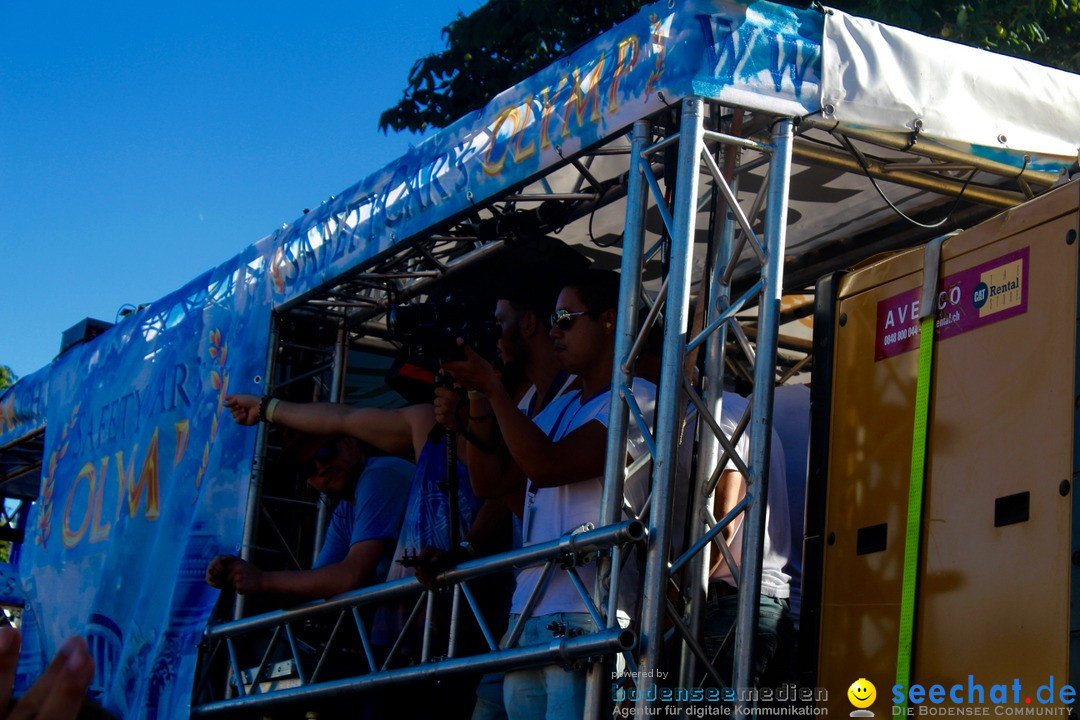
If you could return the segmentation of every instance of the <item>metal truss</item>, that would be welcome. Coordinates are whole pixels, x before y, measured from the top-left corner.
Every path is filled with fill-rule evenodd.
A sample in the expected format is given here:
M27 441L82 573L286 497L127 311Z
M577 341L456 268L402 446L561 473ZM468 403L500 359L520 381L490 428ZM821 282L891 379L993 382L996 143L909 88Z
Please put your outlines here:
M906 137L844 131L816 118L779 118L716 105L692 96L681 103L678 129L662 133L647 119L634 124L629 149L620 143L583 152L546 176L415 238L405 238L372 262L277 310L267 360L268 390L298 388L307 400L341 400L347 352L365 337L386 337L378 322L393 304L425 296L466 269L498 254L522 235L549 233L588 217L602 207L626 198L620 262L622 276L601 515L597 529L458 566L440 576L438 592L410 579L368 588L284 612L247 617L239 605L233 621L208 629L192 716L216 716L288 702L318 702L412 680L556 662L588 666L587 718L600 718L610 709L612 659L621 652L634 673L640 714L661 670L688 689L709 682L745 691L750 685L762 560L772 423L773 388L810 368L811 342L779 333L779 328L814 311L807 279L800 276L783 306L787 214L791 197L792 165L826 167L965 201L963 216L976 203L992 208L1015 205L1058 178L1024 169L1020 171ZM570 574L600 631L535 647L519 647L520 622L501 645L468 583L499 570L531 564ZM717 550L725 557L739 586L733 678L720 677L700 644L711 556ZM406 599L413 601L411 621L423 637L421 665L394 668L374 647L361 609ZM663 334L655 425L647 426L632 392L634 371L651 331ZM645 571L636 588L642 607L631 632L618 623L621 571L634 541L646 542ZM244 535L244 558L254 552L262 497L263 479L275 449L269 425L260 428ZM747 496L721 519L714 515L713 490L729 463L747 477ZM305 369L293 361L286 373L281 368L295 328L315 320L334 334L296 352L308 352ZM745 412L730 435L722 427L724 381L734 381L754 391ZM431 614L438 598L451 596L452 632L444 651L433 646ZM623 484L638 471L651 474L650 495L639 508L626 501ZM476 622L488 651L470 655L456 645L461 624ZM739 517L743 528L742 565L736 568L721 531ZM333 673L334 652L352 643L357 663L344 677ZM633 423L645 439L648 452L627 465L626 440ZM598 570L594 588L586 588L574 568L594 552ZM696 451L689 471L678 462L688 443ZM603 163L611 155L629 160L615 173ZM676 535L676 508L687 516L685 534ZM660 238L647 246L647 216ZM698 238L703 217L710 218L705 243ZM753 712L739 691L736 711ZM822 272L817 265L803 270L811 282ZM847 265L862 259L838 254ZM535 592L524 618L539 600ZM325 527L325 508L316 535Z
M303 481L272 474L275 458L280 454L280 431L262 423L257 431L254 463L246 503L240 558L265 565L256 554L284 556L292 570L307 567L317 556L329 517L329 502L323 496L314 502L301 500ZM328 344L326 327L298 336L298 323L287 323L281 315L274 314L271 321L265 382L266 393L304 401L339 401L343 392L343 378L347 356L344 331L340 321L329 329L336 339ZM302 561L297 539L301 536L307 536L311 542L310 561ZM234 619L245 617L248 599L237 595L233 613Z
M40 488L40 479L44 457L45 429L38 429L0 449L0 541L19 543L23 542L28 514L33 501L37 499Z
M344 315L350 329L385 314L391 305L421 296L452 279L455 273L500 252L519 238L552 233L624 197L626 187L620 174L599 174L595 168L597 158L628 155L629 149L615 144L592 149L570 158L531 186L511 190L493 203L473 208L466 216L455 219L418 238L404 238L364 268L336 279L332 283L280 308L281 312L321 313L327 311ZM345 223L337 222L335 233L343 232Z
M45 429L39 429L0 448L0 494L9 497L17 497L32 500L36 498L38 493L39 477L43 462L45 434Z
M700 625L709 541L715 539L730 558L718 532L740 512L747 513L741 587L748 588L740 602L735 686L745 686L752 648L745 627L754 627L764 510L767 470L769 419L779 316L784 219L792 123L780 119L769 144L704 129L705 102L696 98L684 102L681 131L653 143L649 123L641 122L634 127L624 239L617 356L612 385L619 400L612 405L600 529L461 566L440 578L453 589L455 628L460 606L467 605L483 630L490 653L480 656L457 657L452 640L445 656L429 656L430 639L426 632L422 666L396 669L377 661L358 608L407 596L416 598L411 622L430 614L435 594L411 580L365 589L295 610L244 619L241 605L234 621L208 630L202 691L218 682L219 692L192 710L197 717L303 699L318 700L421 677L591 657L587 716L600 717L607 705L608 663L616 652L624 652L644 694L651 682L651 669L680 667L692 678L694 662L704 659L693 628ZM377 266L347 278L292 312L321 314L339 323L329 397L338 398L345 350L366 321L384 312L390 303L427 292L455 271L499 250L502 240L479 241L475 221L469 234L460 226L383 257ZM543 561L546 573L569 572L600 630L596 635L563 639L558 648L516 648L522 623L510 630L507 645L499 647L468 588L468 579L507 567ZM671 563L673 549L683 542L669 536L672 496L677 491L676 458L687 418L697 414L700 439L696 510L707 521L688 550ZM687 335L694 231L699 208L712 202L722 203L727 219L711 244L708 315L693 339ZM729 334L743 351L757 387L763 388L732 439L719 429L725 339ZM656 427L647 427L630 390L634 363L650 330L662 321L664 337ZM639 637L618 625L619 571L631 540L641 537L645 522L649 528ZM728 458L749 477L749 493L740 507L717 523L706 499ZM768 189L744 212L736 201L737 150L771 157ZM363 649L363 666L347 679L323 680L325 662L345 626ZM582 542L599 534L598 577L591 597L568 559L583 551ZM317 615L330 615L330 634L307 658L296 635L297 624ZM641 508L628 507L623 494L623 480L652 462L652 493ZM621 193L600 188L587 163L575 162L580 176L569 199L592 203ZM744 249L763 266L753 286L733 298L730 284ZM670 205L655 174L662 153L678 153L674 200ZM658 296L650 303L642 286L642 265L662 258L668 269ZM644 249L644 218L650 191L665 226L661 242ZM627 467L625 442L630 421L638 424L650 452ZM687 650L681 658L663 656L663 618L669 615ZM682 584L684 616L666 599L669 579L691 567L699 573ZM292 687L284 690L270 677L282 674L275 653L287 644ZM758 326L749 338L735 316L750 304L758 305ZM700 351L705 348L704 375L696 382L683 371L687 357ZM255 669L240 667L238 646L264 648ZM508 203L568 198L546 186L542 196L510 195ZM228 651L227 684L210 676L223 647ZM267 377L274 377L280 338L280 317L272 338ZM255 478L266 466L267 426L261 428ZM257 511L249 504L244 550L252 549ZM743 431L749 436L750 458L740 458L733 449ZM753 224L764 203L767 210L766 231L760 238ZM720 147L730 148L723 171L712 154ZM701 171L711 176L709 192L699 198ZM535 591L523 617L528 617L540 596ZM716 683L728 684L705 662Z
M424 237L402 241L361 270L339 278L318 291L278 309L273 315L266 368L266 393L307 401L342 401L344 392L344 379L349 349L362 339L384 331L370 322L382 318L392 305L426 295L454 277L456 273L501 252L515 232L540 234L557 228L622 197L621 177L597 178L591 170L595 156L627 153L625 149L601 148L568 161L562 182L572 184L568 192L559 191L546 180L541 182L542 192L516 192ZM289 568L307 567L290 528L280 528L272 508L285 504L311 511L316 505L289 497L289 493L267 487L267 480L280 448L274 437L275 427L259 425L240 554L246 560L253 560L259 552L286 557ZM313 321L337 331L332 344L325 336L297 341L294 330ZM311 558L316 558L329 517L328 503L320 497ZM236 598L232 618L239 620L248 614L246 597ZM291 352L305 355L305 363L285 362ZM340 233L345 225L339 221L334 232Z
M635 645L635 632L617 626L595 634L577 635L566 632L552 642L529 646L520 646L521 631L547 584L541 579L517 623L500 643L492 629L500 618L486 618L468 582L494 573L543 564L543 578L558 571L568 573L600 628L605 622L575 569L595 555L644 539L644 526L635 520L597 529L585 529L548 542L462 564L440 574L433 589L422 585L413 577L347 593L325 602L314 602L294 609L235 620L210 628L204 637L203 670L193 693L193 717L226 716L288 702L307 701L314 703L340 699L341 695L395 685L422 678L552 663L572 664L586 658L627 651ZM411 614L384 657L378 653L362 611L396 602L413 602ZM437 597L451 595L450 630L444 653L436 653L433 627ZM487 648L483 654L463 654L458 635L467 618L478 625ZM422 636L420 664L396 668L397 649L414 633ZM337 654L350 642L361 649L343 674ZM227 685L216 689L215 661L227 656ZM241 660L255 649L260 659L252 669Z
M709 541L720 540L719 530L736 516L735 511L717 523L711 516L711 495L720 471L730 458L747 478L748 494L738 509L744 514L743 566L739 570L739 616L736 632L735 678L717 679L741 689L748 686L760 578L771 423L772 389L774 382L793 127L791 119L775 120L770 144L705 129L706 104L700 97L683 101L680 131L653 144L647 123L635 125L622 260L622 290L613 381L620 402L611 406L603 524L619 514L624 476L616 459L625 456L626 431L641 415L629 390L634 366L646 336L662 312L664 336L652 460L652 487L648 505L649 544L642 593L637 687L641 714L658 671L683 665L682 680L692 682L695 660L712 669L698 642L707 574ZM748 434L749 458L738 458L733 442L720 430L725 338L729 330L748 351L751 345L734 316L748 303L756 301L759 315L756 349L747 354L753 365L754 393L747 417L738 426ZM711 245L705 266L712 269L701 298L707 298L708 312L698 335L690 337L690 296L702 170L711 181L713 198L725 209L723 226ZM679 446L686 426L688 405L698 417L697 477L691 486L695 510L708 524L696 523L691 548L672 560L682 541L671 536L673 497L691 479L677 476ZM637 316L641 303L642 263L655 251L644 249L644 214L649 191L660 212L669 242L666 278L639 332ZM769 156L769 177L765 194L758 197L747 214L738 203L733 185L740 150ZM677 143L678 159L674 198L670 206L651 168L651 156ZM731 280L745 248L760 266L759 276L747 291L732 299ZM605 673L596 667L590 675L590 717L600 717ZM665 657L664 618L668 618L689 651L678 657ZM686 615L668 600L669 581L686 565L691 569L680 589ZM687 356L705 344L704 372L697 383L687 368ZM764 236L759 238L753 221L764 199L766 212ZM721 169L714 155L714 148L725 147L725 170ZM611 561L608 572L616 576L619 565ZM617 586L617 578L597 581Z

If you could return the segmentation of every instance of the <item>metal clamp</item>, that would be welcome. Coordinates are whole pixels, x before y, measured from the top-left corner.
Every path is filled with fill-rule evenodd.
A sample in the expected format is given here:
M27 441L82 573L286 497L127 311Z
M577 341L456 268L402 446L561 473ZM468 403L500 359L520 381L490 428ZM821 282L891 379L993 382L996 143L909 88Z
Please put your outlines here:
M563 569L587 565L594 560L597 554L595 550L584 552L577 550L575 543L575 536L594 530L594 523L589 522L583 524L562 538L562 551L559 557L559 564Z

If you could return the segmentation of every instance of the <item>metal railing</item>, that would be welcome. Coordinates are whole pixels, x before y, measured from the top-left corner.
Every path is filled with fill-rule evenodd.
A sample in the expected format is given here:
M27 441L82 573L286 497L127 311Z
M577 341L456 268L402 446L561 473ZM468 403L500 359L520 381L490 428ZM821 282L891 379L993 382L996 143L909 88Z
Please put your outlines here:
M597 529L583 529L554 540L460 564L440 574L431 588L411 577L347 593L325 601L309 603L296 608L240 619L210 627L204 635L205 669L194 691L196 700L207 696L215 679L209 669L223 650L228 657L229 676L221 698L193 705L192 714L197 717L221 715L299 700L317 702L426 677L555 663L571 663L580 659L629 650L636 645L635 632L620 627L606 628L592 598L578 578L576 585L602 631L578 636L567 635L542 645L519 647L520 631L541 593L534 593L518 621L501 642L496 639L468 582L515 568L544 565L544 573L565 572L576 578L576 569L594 556L646 538L643 524L632 520ZM362 610L416 598L410 618L398 632L389 651L380 659ZM339 636L343 626L350 623L360 639L366 671L354 667L346 679L321 679L335 650L340 649ZM454 609L447 655L434 658L429 652L436 593L453 593ZM464 598L483 634L488 653L458 656L454 629L464 619L458 611L459 599ZM423 629L423 652L417 665L395 669L396 649L419 624ZM259 685L269 678L271 666L279 661L279 648L289 659L296 684L286 689L261 691ZM304 653L298 627L312 621L324 621L332 630L319 651ZM261 659L253 669L241 667L242 649L261 648Z

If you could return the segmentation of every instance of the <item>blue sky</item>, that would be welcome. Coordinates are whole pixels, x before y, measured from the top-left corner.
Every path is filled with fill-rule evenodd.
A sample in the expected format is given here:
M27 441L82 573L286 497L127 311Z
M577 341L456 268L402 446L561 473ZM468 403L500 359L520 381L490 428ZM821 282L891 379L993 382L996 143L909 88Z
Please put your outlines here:
M0 363L24 376L47 364L58 350L62 331L87 316L113 322L121 306L157 299L402 154L418 136L377 132L378 115L398 100L416 58L442 48L441 29L461 11L467 14L482 4L479 0L417 0L407 3L337 2L210 2L162 3L105 0L99 3L8 0L0 3Z

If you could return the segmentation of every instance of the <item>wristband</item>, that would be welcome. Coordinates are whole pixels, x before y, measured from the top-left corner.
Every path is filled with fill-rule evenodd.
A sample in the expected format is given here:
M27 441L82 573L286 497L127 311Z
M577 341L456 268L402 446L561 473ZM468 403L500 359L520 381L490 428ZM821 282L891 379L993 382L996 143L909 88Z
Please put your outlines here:
M489 411L489 412L483 415L477 416L469 415L468 418L471 421L480 421L487 420L495 416L493 411Z
M259 400L258 415L258 420L261 422L267 422L266 411L267 405L270 399L268 396L264 396Z
M267 422L272 424L274 422L273 417L277 406L279 402L279 398L272 398L266 403L265 418Z

